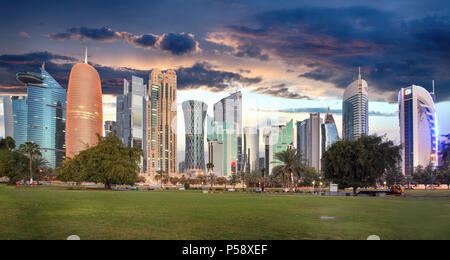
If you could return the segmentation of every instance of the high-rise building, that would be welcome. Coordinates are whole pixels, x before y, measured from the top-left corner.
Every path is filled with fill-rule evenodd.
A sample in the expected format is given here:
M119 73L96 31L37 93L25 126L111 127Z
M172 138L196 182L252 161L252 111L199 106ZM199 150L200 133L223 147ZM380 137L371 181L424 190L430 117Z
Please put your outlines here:
M184 113L185 131L185 159L184 172L192 174L205 174L205 164L204 141L205 137L204 133L204 129L205 121L207 113L207 105L201 101L189 100L182 103L182 108Z
M25 84L27 88L27 141L33 142L39 145L41 149L42 157L48 161L50 167L54 168L64 160L65 148L66 112L66 91L45 69L45 64L43 64L40 73L34 73L30 72L17 74L17 80Z
M254 127L244 127L243 150L243 156L245 160L244 163L244 172L255 172L259 170L259 135L260 133L258 128Z
M335 142L339 141L339 136L338 132L333 115L330 113L330 109L328 107L327 113L326 113L324 122L322 125L322 153L326 152Z
M214 175L221 177L226 177L228 178L237 173L237 148L236 127L235 123L231 122L217 122L208 116L207 119L207 130L208 152L209 157L208 162L214 164Z
M13 115L12 100L11 102L12 97L10 96L4 96L3 99L3 103L4 123L4 131L5 129L4 137L9 137L14 138L14 122Z
M127 147L136 147L141 148L144 152L141 168L142 172L146 172L146 119L147 95L147 86L142 78L132 76L131 83L124 78L124 83L123 94L116 97L116 117L117 135Z
M233 123L235 130L237 155L236 170L241 171L243 167L244 159L243 161L242 142L242 92L238 91L226 97L218 102L214 106L214 121L218 123L222 122L226 123L225 125L229 126Z
M350 84L344 92L342 114L343 112L343 138L347 140L351 140L356 139L364 135L368 135L369 131L368 100L368 85L366 81L361 78L361 73L359 71L357 80Z
M322 122L323 122L320 116L320 113L316 112L318 113L311 113L310 116L310 143L309 141L310 146L309 149L310 151L309 166L314 168L317 172L320 172L321 168L322 148L322 132L321 134L322 126Z
M22 144L26 143L28 140L28 107L27 98L24 96L18 96L16 97L12 97L13 120L14 128L13 132L15 133L13 137L16 143L16 149Z
M294 147L294 134L293 119L285 125L281 125L273 126L269 127L264 130L263 135L265 147L265 161L266 175L271 175L274 167L282 163L275 159L275 155L280 152L285 151Z
M302 121L298 121L296 124L297 128L297 151L302 154L301 155L301 159L302 157L301 163L308 166L310 161L311 153L310 149L311 143L310 133L311 131L310 120L309 118Z
M179 163L178 166L178 170L179 174L183 174L184 172L185 161L183 161Z
M105 130L105 136L108 136L110 134L116 135L117 137L116 125L116 121L105 121L105 126L104 124Z
M84 63L79 63L74 65L70 73L67 97L67 115L66 146L66 157L72 158L87 147L96 145L98 141L97 135L103 136L103 111L101 81L98 73L87 61L87 50Z
M159 69L155 69L150 73L149 88L149 97L147 105L147 174L154 175L159 169L171 175L177 173L177 120L176 122L177 112L176 98L177 92L177 78L176 73L172 70L168 70L164 75Z
M412 85L412 87L402 88L398 95L399 105L400 138L403 149L402 156L402 161L403 174L407 176L411 176L415 167L420 165L424 167L431 165L435 167L438 166L438 129L435 104L434 105L433 93L430 94L427 90L419 86Z

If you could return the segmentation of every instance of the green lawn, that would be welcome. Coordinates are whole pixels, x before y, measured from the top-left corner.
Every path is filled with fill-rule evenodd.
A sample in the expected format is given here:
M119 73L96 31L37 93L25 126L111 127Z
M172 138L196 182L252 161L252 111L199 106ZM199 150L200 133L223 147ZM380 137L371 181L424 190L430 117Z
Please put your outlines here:
M74 233L84 239L284 239L365 239L374 233L384 239L450 239L450 191L410 192L407 198L329 197L248 194L238 193L212 194L186 191L156 192L137 191L131 192L96 191L71 191L60 188L37 187L33 188L16 188L0 184L0 239L65 239ZM335 220L321 220L320 216L334 216Z

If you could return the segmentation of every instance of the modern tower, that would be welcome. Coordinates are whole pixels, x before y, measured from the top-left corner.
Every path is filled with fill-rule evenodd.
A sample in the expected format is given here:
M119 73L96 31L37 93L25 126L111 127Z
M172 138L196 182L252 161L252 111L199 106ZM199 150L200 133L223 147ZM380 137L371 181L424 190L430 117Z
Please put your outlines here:
M204 129L205 121L207 113L207 105L201 101L189 100L182 103L182 108L184 113L185 131L185 146L186 144L185 153L185 157L184 172L197 175L205 173L205 164L204 141L205 136L204 133Z
M323 122L321 118L320 113L316 112L318 113L311 113L310 116L310 140L309 145L310 145L309 149L310 151L309 166L314 168L317 172L320 172L321 168L322 148L322 132L321 134L322 126L322 122Z
M116 135L117 137L116 125L116 121L105 121L105 126L104 124L105 130L105 136L109 135L110 134Z
M127 147L136 147L140 148L144 151L144 155L141 168L142 172L146 172L146 124L147 90L147 86L142 78L132 76L131 82L124 79L123 95L117 96L116 109L116 115L117 135Z
M338 132L333 115L330 113L330 109L328 107L325 117L324 122L322 125L322 153L326 152L335 142L339 141L339 136Z
M361 74L359 69L358 79L352 83L348 86L344 93L343 102L343 138L347 140L351 140L356 139L364 135L368 135L369 131L368 104L368 85L366 81L362 79Z
M271 175L274 167L282 163L275 159L275 155L280 152L285 151L294 147L294 131L293 120L292 120L283 125L272 126L265 129L263 135L265 147L265 166L267 175Z
M85 62L74 65L70 73L67 97L67 104L66 157L72 158L83 150L98 143L97 135L102 136L103 130L103 112L101 83L99 75L95 68L87 63L87 52L86 50Z
M14 128L13 132L15 133L13 137L16 143L17 148L22 144L26 143L28 140L28 107L27 98L24 96L16 96L12 98L13 120Z
M27 133L26 137L28 142L33 142L39 145L41 149L42 157L49 162L50 167L54 168L64 160L65 148L66 112L66 91L45 69L45 64L43 64L40 73L34 73L30 72L17 74L17 80L25 84L27 88L27 101L17 99L12 102L18 102L18 111L22 109L25 101L27 104ZM15 113L17 120L24 115L19 115Z
M4 96L3 99L3 103L4 123L4 131L5 129L4 137L9 137L7 136L14 138L14 123L13 116L12 97L10 96Z
M309 159L311 155L310 146L311 139L310 136L311 136L310 131L311 131L310 120L309 118L306 119L302 121L298 121L296 124L297 128L297 151L302 154L301 155L301 162L305 165L309 165Z
M406 88L402 88L398 95L399 105L399 111L400 133L401 143L403 147L402 157L402 161L403 174L407 176L411 176L415 167L420 165L424 167L431 165L437 168L438 164L438 127L436 113L436 108L434 102L434 93L430 93L425 89L419 86L412 85Z
M244 171L249 172L255 172L259 170L259 135L260 133L258 128L254 127L244 127L243 143Z
M207 134L209 162L214 164L214 173L216 176L228 178L237 173L237 149L236 126L233 122L218 122L207 116Z
M172 70L168 70L164 75L159 69L155 69L150 73L149 86L149 97L147 105L147 174L154 175L159 169L171 175L178 173L177 172L177 119L176 121L177 113L176 97L177 93L177 78L176 73Z
M218 123L223 122L228 126L234 125L237 145L236 147L237 151L236 150L237 155L236 170L241 171L244 163L242 149L242 92L238 91L226 97L218 102L214 106L214 121Z

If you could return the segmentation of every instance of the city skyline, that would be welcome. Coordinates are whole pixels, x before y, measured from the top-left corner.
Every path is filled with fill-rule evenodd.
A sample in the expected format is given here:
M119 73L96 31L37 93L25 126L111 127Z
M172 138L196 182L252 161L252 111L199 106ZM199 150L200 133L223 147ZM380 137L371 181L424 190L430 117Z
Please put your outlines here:
M262 122L276 116L282 125L290 120L302 121L318 109L322 114L328 105L334 114L338 131L342 133L342 121L340 113L344 89L357 78L359 65L370 88L369 102L370 134L386 135L399 144L397 93L400 89L415 84L431 90L431 80L436 80L437 107L438 118L443 118L450 107L448 48L449 8L445 1L395 1L380 1L362 4L355 1L309 3L305 1L285 1L276 4L272 1L249 1L245 3L216 1L208 2L198 0L189 2L172 1L157 3L150 1L137 1L125 4L115 1L93 1L90 10L75 1L62 5L49 1L38 4L32 1L22 1L30 7L18 13L17 2L5 3L1 11L0 20L10 25L0 29L3 36L0 45L0 95L22 95L27 91L13 77L17 71L38 72L41 62L46 62L47 69L63 87L67 87L70 68L82 59L81 50L87 45L91 50L90 63L101 75L104 104L104 121L115 120L116 96L121 93L123 79L135 75L147 81L150 72L154 67L165 71L171 69L179 75L177 109L180 115L182 102L193 99L207 103L211 116L214 103L238 89L243 93L243 127L254 127L252 120L257 113ZM115 19L116 15L136 14L136 10L146 12L146 16L132 15L125 21ZM439 125L439 133L450 133L450 123L442 120ZM109 14L93 11L106 5L110 8ZM67 15L49 15L50 9L53 13L66 13L67 8L74 11ZM185 144L182 139L178 144L178 152L184 151ZM3 120L0 120L0 135L4 134ZM184 129L178 127L178 136L184 136ZM178 125L184 125L183 118L178 116ZM32 15L33 21L25 18ZM84 17L80 23L80 13ZM384 28L392 28L388 33ZM194 15L200 12L205 16Z

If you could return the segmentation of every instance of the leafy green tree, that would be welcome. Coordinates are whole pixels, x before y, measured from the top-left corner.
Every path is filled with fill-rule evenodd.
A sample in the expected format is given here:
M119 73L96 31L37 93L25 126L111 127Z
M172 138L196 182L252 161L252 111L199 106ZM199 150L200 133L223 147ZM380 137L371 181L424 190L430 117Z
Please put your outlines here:
M8 141L4 141L4 138L0 142L4 145L0 145L0 177L7 177L9 180L9 184L14 184L21 180L24 180L26 177L28 157L17 151L14 151L15 145L11 145L12 143Z
M296 177L301 179L304 174L305 170L305 166L301 162L301 154L295 149L288 149L275 155L276 163L282 162L282 165L278 165L273 168L272 174L276 176L282 176L282 178L286 180L286 188L290 182L292 192L294 190Z
M385 141L383 137L375 136L363 136L358 139L350 141L346 140L339 141L333 144L324 154L322 159L323 167L323 172L326 180L337 184L342 188L352 188L355 194L358 188L375 187L378 179L384 175L388 169L395 168L398 162L401 158L401 146L397 146L390 140Z
M207 166L208 172L208 173L212 172L214 168L214 164L212 163L207 163L206 168Z
M27 142L25 143L20 145L19 150L21 152L28 156L29 160L29 164L30 182L34 181L33 180L33 169L32 164L33 160L33 156L42 156L39 145L33 142Z
M319 182L321 175L321 174L316 171L315 168L311 167L305 167L305 171L302 179L300 183L301 186L306 187L313 186L313 182L318 183L320 183Z
M11 151L13 151L16 147L16 143L14 139L12 137L8 136L7 137L0 140L0 149L5 149Z
M158 170L157 172L156 170L155 180L158 181L159 179L160 183L161 188L163 188L163 184L165 173L163 170Z
M390 169L388 169L385 174L385 179L386 183L388 186L392 186L397 184L401 184L405 182L405 177L402 172L400 168L396 167Z
M438 181L443 184L446 184L449 190L450 188L450 168L448 163L444 165L440 167L439 166L438 173Z
M59 174L59 179L69 181L79 182L83 181L99 183L103 183L106 189L110 189L112 184L121 185L126 184L133 185L138 179L142 154L142 149L134 147L126 147L116 135L109 135L103 138L98 134L98 141L97 145L82 151L72 159L68 159L58 170Z
M413 178L415 182L419 184L423 184L425 186L425 190L427 190L427 187L431 185L431 189L435 183L436 185L437 183L437 176L433 166L430 165L426 167L420 166L419 166L414 169Z
M240 181L240 177L236 174L232 174L229 180L229 184L234 187L232 188L235 189L236 183L237 185Z

